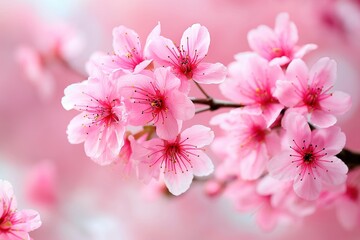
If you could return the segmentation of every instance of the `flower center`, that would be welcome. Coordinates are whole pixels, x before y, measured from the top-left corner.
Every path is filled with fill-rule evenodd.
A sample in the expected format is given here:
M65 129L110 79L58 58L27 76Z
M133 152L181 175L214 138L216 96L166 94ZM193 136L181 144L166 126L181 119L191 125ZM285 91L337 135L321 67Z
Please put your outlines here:
M308 88L307 92L304 95L303 100L305 104L306 105L311 108L314 109L318 109L320 108L319 101L319 95L321 94L322 90L323 89L318 87L316 88Z

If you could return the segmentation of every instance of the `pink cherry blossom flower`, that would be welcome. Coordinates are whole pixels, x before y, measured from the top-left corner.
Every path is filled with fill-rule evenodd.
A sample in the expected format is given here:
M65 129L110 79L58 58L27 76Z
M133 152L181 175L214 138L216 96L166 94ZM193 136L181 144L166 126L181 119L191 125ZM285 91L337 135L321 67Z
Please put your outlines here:
M98 77L87 80L80 83L76 83L69 86L64 91L65 95L62 99L62 105L67 110L75 109L81 113L72 119L67 129L69 143L76 144L84 142L85 153L93 160L100 165L104 165L112 163L119 159L119 154L124 143L124 134L126 129L128 114L123 99L120 95L119 81L104 75L102 78Z
M177 136L182 124L182 120L187 120L193 117L195 113L195 107L191 100L187 97L185 93L179 91L180 81L176 76L172 74L169 68L157 68L153 73L149 71L147 76L142 74L134 75L128 75L121 79L124 87L122 93L127 98L129 98L131 103L129 107L129 123L136 126L140 125L140 126L151 123L156 126L156 132L159 137L165 139L172 139Z
M139 73L146 68L152 63L152 59L148 59L148 46L151 40L155 37L160 35L160 24L158 24L152 31L149 35L146 42L144 50L142 48L139 36L135 31L124 26L119 26L113 29L113 42L114 54L109 55L98 53L91 57L90 61L99 66L103 72L109 74L120 70L123 71L127 71L135 73Z
M279 80L277 83L277 88L275 92L275 96L278 97L279 101L286 106L292 108L298 112L309 116L309 122L317 127L325 128L334 125L337 120L334 114L336 115L345 113L351 106L351 97L347 94L340 91L330 91L333 87L336 76L336 65L335 61L328 58L320 58L309 71L306 65L302 60L298 59L295 60L289 64L286 74L287 80Z
M197 82L205 84L220 83L225 79L226 73L226 69L224 65L220 63L216 63L214 64L202 62L205 57L206 57L210 43L210 36L207 28L198 24L194 24L183 33L179 46L175 45L171 40L161 36L153 39L149 45L149 52L152 58L162 66L171 66L173 71L182 81L182 89L187 89L188 85L188 80L192 79Z
M56 167L54 161L47 160L41 162L33 167L29 172L26 178L25 186L26 192L26 197L33 203L43 206L50 207L54 207L58 202L58 176Z
M318 129L311 131L306 119L301 115L291 111L289 114L286 114L283 120L283 126L286 130L286 138L288 139L287 148L269 161L268 168L270 175L280 180L286 181L293 180L293 187L296 194L301 197L307 200L314 200L318 198L322 190L328 188L339 185L344 184L346 180L348 168L336 155L341 151L345 144L345 135L339 128L334 126L326 129Z
M204 147L212 142L214 137L214 133L211 129L201 125L196 125L186 129L173 139L169 140L155 138L142 144L142 145L134 143L133 149L134 149L133 158L139 162L139 178L147 184L152 178L159 179L160 173L160 168L163 171L165 184L171 193L175 195L179 195L185 192L190 186L194 175L197 176L206 176L212 173L214 168L213 163L204 151Z
M346 189L344 193L336 197L334 204L336 210L336 214L339 221L342 226L346 229L350 230L360 226L360 188L359 184L360 178L360 168L355 168L349 172L348 177L346 184Z
M264 116L258 113L248 112L244 109L236 109L227 113L216 116L211 120L211 124L216 124L226 131L227 145L221 147L225 149L230 153L225 160L227 166L231 162L236 162L230 165L237 165L240 177L247 180L251 180L259 178L264 172L268 161L272 156L273 152L280 148L279 142L279 138L276 132L272 132L268 125L270 124L265 120Z
M271 62L271 64L285 65L294 59L298 58L302 58L305 54L317 48L316 44L307 44L301 47L297 46L298 38L298 33L296 25L292 22L290 20L288 13L280 13L276 19L275 28L273 29L267 26L263 25L258 26L256 29L251 30L248 34L248 41L250 46L252 50L264 58Z
M9 182L0 179L0 239L5 240L30 240L29 232L33 231L41 226L41 221L38 212L29 209L21 210L17 210L17 205L12 186Z
M220 89L223 95L235 102L243 104L247 108L261 112L270 125L274 122L283 108L283 105L272 95L274 94L276 81L280 79L284 79L284 75L282 70L278 65L273 66L269 65L267 61L260 57L254 54L248 54L237 57L237 61L230 64L228 68L229 74L225 82L220 85Z

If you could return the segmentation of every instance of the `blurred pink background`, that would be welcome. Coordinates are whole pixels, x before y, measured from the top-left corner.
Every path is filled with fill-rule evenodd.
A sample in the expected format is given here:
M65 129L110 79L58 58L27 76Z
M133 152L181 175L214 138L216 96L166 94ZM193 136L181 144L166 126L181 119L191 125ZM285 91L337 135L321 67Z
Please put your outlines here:
M65 86L83 80L59 64L49 64L42 76L51 74L41 81L47 81L48 88L44 94L35 81L30 81L16 58L16 52L20 46L27 46L46 52L51 36L49 32L54 31L59 23L68 25L77 30L84 44L82 49L74 47L67 56L73 67L85 74L85 64L91 53L98 50L107 52L112 50L112 27L124 25L138 32L143 43L154 26L160 21L162 26L162 34L172 39L179 39L185 29L195 22L204 25L210 30L211 43L207 61L212 62L219 61L226 65L232 61L235 53L249 50L246 33L262 23L273 27L276 15L283 11L289 12L291 18L297 25L300 37L299 44L316 43L320 48L306 56L307 63L312 64L320 57L327 56L336 60L338 67L337 89L351 93L353 100L353 107L348 113L340 118L338 124L347 135L347 148L360 152L359 128L360 108L360 0L322 0L318 1L274 0L185 0L181 1L169 0L117 0L80 0L76 1L22 0L7 1L0 0L0 178L8 180L13 184L20 208L34 208L40 212L44 224L30 235L36 240L56 240L171 239L359 239L360 230L345 231L339 224L333 210L322 210L294 225L277 227L273 232L263 232L255 223L253 213L238 213L231 202L223 197L211 198L205 196L202 183L194 183L187 193L179 197L151 197L140 183L133 179L122 177L118 166L99 167L84 155L83 145L72 145L68 143L65 131L68 123L76 113L64 111L60 102ZM198 123L207 124L213 113L203 113L196 116L189 124ZM222 98L216 86L205 86L206 90L217 98ZM193 95L200 94L194 90ZM36 189L40 184L42 189Z

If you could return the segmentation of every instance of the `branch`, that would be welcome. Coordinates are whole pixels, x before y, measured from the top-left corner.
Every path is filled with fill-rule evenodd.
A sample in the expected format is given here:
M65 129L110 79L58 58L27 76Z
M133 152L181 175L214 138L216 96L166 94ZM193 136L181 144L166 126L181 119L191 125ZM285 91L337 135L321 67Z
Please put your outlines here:
M235 108L244 107L244 105L239 104L231 102L221 100L210 98L203 99L201 98L190 98L190 99L194 104L198 104L207 105L210 107L206 109L206 110L213 111L217 110L221 108ZM204 110L198 112L202 112L205 111L205 108L204 109Z

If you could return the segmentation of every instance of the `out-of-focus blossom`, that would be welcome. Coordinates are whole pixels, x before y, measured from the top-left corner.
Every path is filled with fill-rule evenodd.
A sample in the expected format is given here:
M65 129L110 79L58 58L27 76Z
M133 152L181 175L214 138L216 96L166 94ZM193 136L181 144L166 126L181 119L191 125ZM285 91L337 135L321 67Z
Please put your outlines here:
M160 175L160 168L163 171L165 184L171 193L175 195L179 195L183 193L189 188L194 176L206 176L212 173L214 168L213 164L211 160L204 151L204 146L208 145L213 141L214 135L213 131L206 127L201 125L196 125L182 131L176 138L168 140L157 138L155 138L140 145L134 142L134 147L133 157L139 164L139 178L148 183L153 178L158 179Z
M119 159L119 154L124 143L124 134L126 129L128 114L123 98L120 94L120 87L118 79L114 79L106 74L101 77L94 77L80 83L76 83L69 86L64 91L65 95L62 99L62 105L67 110L75 109L81 113L73 118L69 124L67 130L69 143L76 144L84 142L85 151L87 155L97 163L103 165L113 163Z
M297 46L298 38L298 33L296 25L290 21L289 13L280 13L276 19L275 28L273 29L265 25L260 25L255 29L251 30L248 34L248 41L250 46L252 50L264 58L268 60L272 64L285 65L294 59L298 58L302 58L308 52L317 48L316 44L307 44L301 47Z
M29 232L33 231L41 226L41 222L39 214L36 211L28 209L22 210L18 210L17 207L16 199L14 195L13 189L10 183L4 180L0 180L0 239L5 240L30 240Z
M349 172L348 177L346 184L346 189L344 193L336 196L334 204L336 209L336 213L340 223L344 228L350 230L360 226L360 184L359 186L360 178L360 168L356 168Z
M342 150L345 144L346 137L339 127L332 127L324 129L318 129L311 131L307 122L303 116L293 112L291 112L284 117L283 122L283 126L286 130L286 134L285 138L288 140L287 149L275 156L269 161L268 168L270 175L277 179L285 181L289 181L293 180L293 187L296 194L301 197L307 200L314 200L318 198L322 190L328 188L339 185L344 184L347 176L348 168L336 155Z
M57 196L58 191L57 184L58 178L54 162L48 160L40 163L36 165L32 168L28 174L25 184L26 195L28 199L32 202L37 204L41 206L51 207L58 203L58 194Z
M113 43L114 53L108 55L99 53L95 54L91 57L90 62L92 62L96 65L105 73L109 74L118 71L127 71L133 73L138 73L148 67L152 63L152 59L148 59L148 46L152 39L160 35L160 23L152 30L147 39L143 50L142 48L139 36L135 31L124 26L119 26L113 29Z
M249 180L257 179L263 174L266 169L266 164L276 149L280 149L279 140L280 140L276 132L271 132L268 121L259 113L250 112L245 109L235 109L228 113L221 114L216 116L211 120L211 124L218 124L225 132L227 140L227 146L218 145L218 147L227 149L229 153L225 161L230 162L234 162L232 166L238 166L238 172L241 178Z
M351 106L351 97L347 94L340 91L332 91L336 76L336 65L335 61L328 58L322 58L315 63L313 67L309 71L305 63L299 59L292 61L289 65L286 74L287 80L281 80L277 82L277 87L275 93L281 103L305 115L309 115L310 123L318 127L322 128L331 126L335 124L337 120L334 114L336 115L345 113Z
M34 23L34 33L34 46L27 45L23 45L18 48L15 53L15 56L27 78L33 83L38 90L41 97L46 100L50 98L54 93L56 85L55 76L51 71L52 65L58 64L62 65L74 59L82 51L84 44L84 40L80 34L67 24L63 23L52 24Z
M149 50L150 56L162 66L171 66L173 71L182 81L182 85L181 89L186 90L188 89L188 80L192 79L199 83L205 84L220 83L225 79L226 73L226 69L224 65L220 63L213 64L204 62L203 61L207 54L210 43L210 35L206 27L202 26L199 24L194 24L186 30L183 34L179 45L175 45L173 41L162 36L153 39L149 45Z
M250 109L262 113L269 124L269 126L273 123L283 108L283 105L273 96L275 89L276 80L284 79L282 68L276 65L272 66L264 59L254 54L248 54L246 55L238 55L236 61L230 64L228 68L229 74L225 82L220 85L220 89L223 95L235 102L245 105L245 109Z
M120 81L124 82L122 94L125 98L130 99L129 114L129 123L136 126L151 123L156 126L156 132L159 137L165 139L172 139L177 136L182 125L182 120L187 120L193 117L195 113L195 106L184 92L179 91L180 81L174 74L172 74L169 68L158 68L153 72L155 73L149 72L148 76L143 74L133 75L127 75Z

